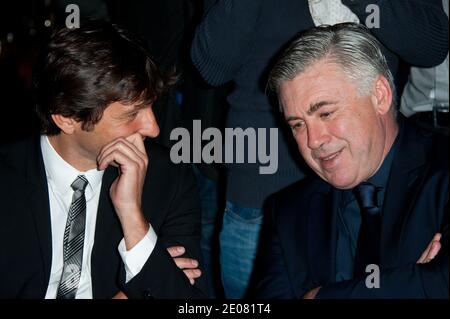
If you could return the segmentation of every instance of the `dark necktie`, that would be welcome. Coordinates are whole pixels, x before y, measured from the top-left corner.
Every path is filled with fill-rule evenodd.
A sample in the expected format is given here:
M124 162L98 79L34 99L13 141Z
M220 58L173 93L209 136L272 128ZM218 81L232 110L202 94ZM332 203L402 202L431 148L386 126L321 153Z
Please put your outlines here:
M74 192L71 205L69 211L64 234L63 251L64 264L63 266L62 277L59 286L57 296L58 299L74 299L77 291L81 274L85 228L86 212L86 206L85 189L88 183L87 179L80 174L71 185Z
M377 196L378 189L372 184L364 182L354 188L353 191L360 208L361 218L361 224L359 232L354 265L354 276L361 276L366 275L365 268L370 264L375 264L379 266L380 256L380 235L381 223L380 208L378 207Z

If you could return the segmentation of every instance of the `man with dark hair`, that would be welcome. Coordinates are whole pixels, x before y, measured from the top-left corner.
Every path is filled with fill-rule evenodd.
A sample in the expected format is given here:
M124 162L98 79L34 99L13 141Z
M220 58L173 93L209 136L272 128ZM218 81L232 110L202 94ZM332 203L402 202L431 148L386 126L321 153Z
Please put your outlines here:
M449 189L448 140L417 129L396 114L394 81L379 43L364 26L350 22L333 26L318 27L306 32L287 49L271 71L269 84L277 93L286 120L291 128L299 150L306 162L317 175L293 185L273 197L272 210L265 221L261 251L255 276L257 297L265 298L448 298L449 267L448 248L448 211Z
M109 298L113 297L144 298L181 298L204 297L206 284L196 268L200 259L200 215L194 178L187 166L171 164L167 150L153 143L144 141L146 137L157 137L159 130L151 105L168 87L174 79L163 75L152 61L142 43L124 30L105 22L90 22L77 29L63 29L53 35L36 81L37 112L42 126L42 135L0 146L0 193L1 207L0 240L5 244L0 253L0 298Z

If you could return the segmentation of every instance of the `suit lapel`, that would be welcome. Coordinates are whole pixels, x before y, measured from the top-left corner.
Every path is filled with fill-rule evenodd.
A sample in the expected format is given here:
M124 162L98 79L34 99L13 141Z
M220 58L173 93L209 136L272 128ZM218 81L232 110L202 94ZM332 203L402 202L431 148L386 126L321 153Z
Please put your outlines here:
M413 127L412 129L404 120L400 119L400 127L398 139L398 146L395 154L390 172L389 182L387 186L383 211L381 238L381 264L386 267L393 265L400 256L398 249L398 243L401 239L403 225L411 211L415 199L426 174L425 175L426 154L422 145L418 145L424 140Z
M35 224L40 247L44 272L42 292L42 297L44 297L46 292L50 276L52 257L52 244L51 229L50 210L48 188L45 170L40 145L40 136L33 136L30 140L27 147L27 194L30 204L30 211Z
M308 255L309 269L313 275L312 279L318 281L316 282L322 284L334 282L335 272L336 236L336 216L338 201L338 191L334 189L324 182L320 181L320 185L319 190L313 193L308 210L307 230L308 234Z

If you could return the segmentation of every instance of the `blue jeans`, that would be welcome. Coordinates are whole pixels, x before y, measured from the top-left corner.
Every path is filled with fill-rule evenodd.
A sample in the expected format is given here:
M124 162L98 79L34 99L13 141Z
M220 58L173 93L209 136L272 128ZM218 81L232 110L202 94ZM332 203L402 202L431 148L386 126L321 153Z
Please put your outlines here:
M259 237L263 216L261 209L249 208L242 207L227 201L223 221L222 230L220 234L220 255L222 282L226 298L236 299L243 298L245 294L250 280L257 251Z

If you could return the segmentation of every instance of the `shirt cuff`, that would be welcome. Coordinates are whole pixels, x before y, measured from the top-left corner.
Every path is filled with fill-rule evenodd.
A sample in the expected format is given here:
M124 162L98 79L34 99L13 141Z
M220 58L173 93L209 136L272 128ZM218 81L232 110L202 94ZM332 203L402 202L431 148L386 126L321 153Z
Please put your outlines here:
M140 242L135 245L131 250L127 251L124 238L120 241L118 248L119 253L125 266L126 274L126 284L135 276L139 273L148 259L152 252L156 244L157 236L150 224L149 225L149 229L147 233Z

